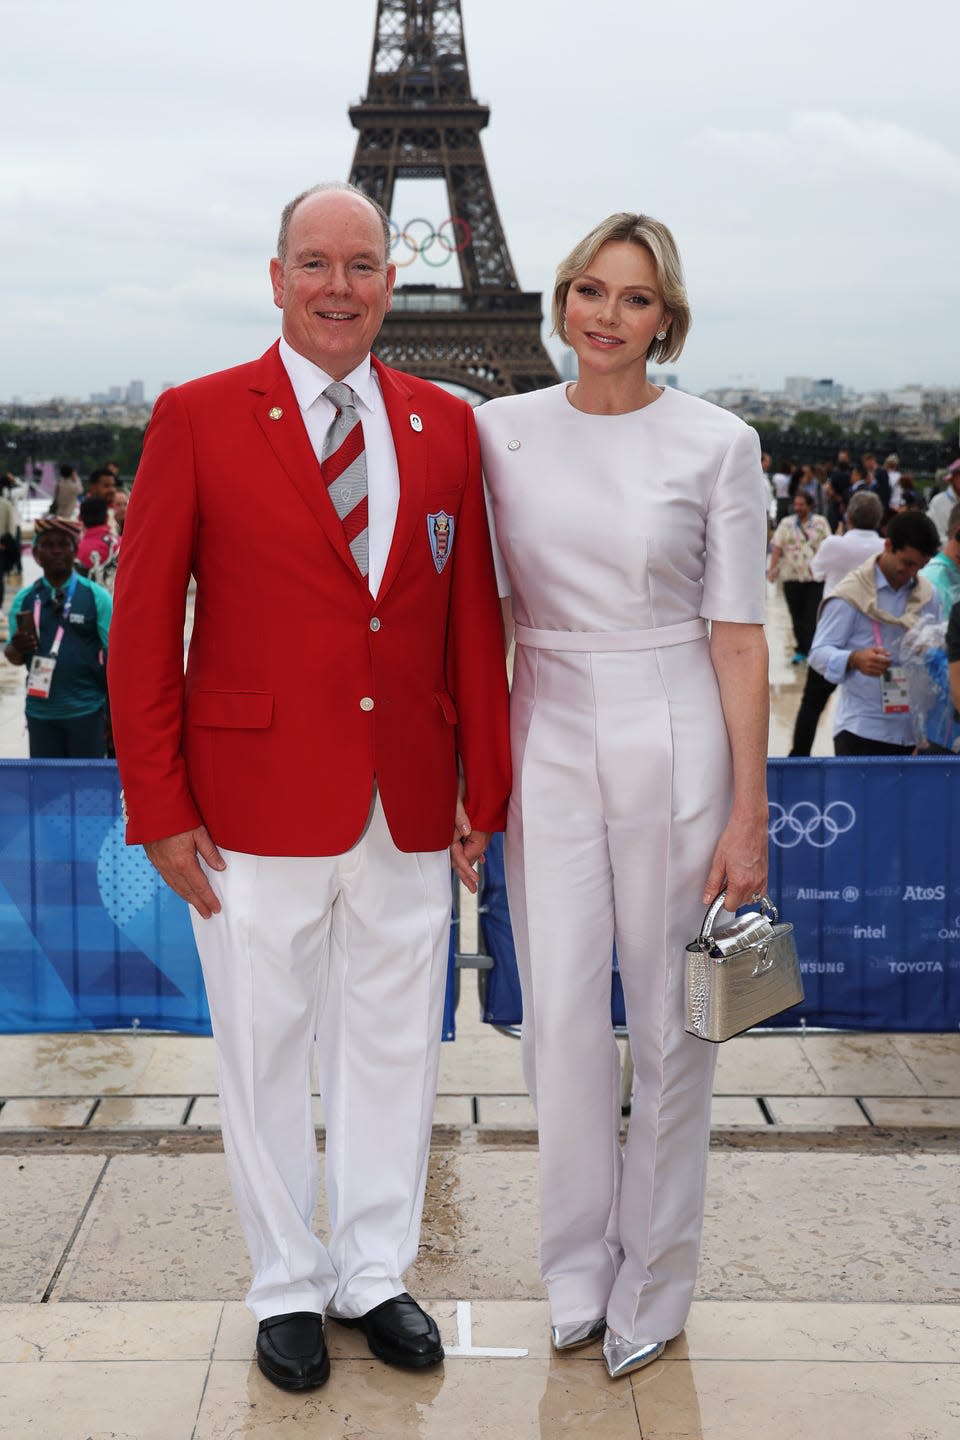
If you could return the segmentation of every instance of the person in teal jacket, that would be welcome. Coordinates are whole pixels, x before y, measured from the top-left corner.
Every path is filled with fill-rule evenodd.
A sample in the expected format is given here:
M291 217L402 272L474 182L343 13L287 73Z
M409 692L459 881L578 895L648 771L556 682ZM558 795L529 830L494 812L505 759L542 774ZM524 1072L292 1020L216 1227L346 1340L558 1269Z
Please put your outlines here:
M74 568L81 526L75 522L52 516L37 519L33 553L44 574L35 583L20 590L12 602L9 618L10 638L3 652L9 663L27 666L26 716L31 758L105 758L106 654L113 602L107 589L77 574Z
M953 607L960 599L960 500L951 509L947 522L946 536L938 553L920 572L934 587L940 598L944 616L949 617Z

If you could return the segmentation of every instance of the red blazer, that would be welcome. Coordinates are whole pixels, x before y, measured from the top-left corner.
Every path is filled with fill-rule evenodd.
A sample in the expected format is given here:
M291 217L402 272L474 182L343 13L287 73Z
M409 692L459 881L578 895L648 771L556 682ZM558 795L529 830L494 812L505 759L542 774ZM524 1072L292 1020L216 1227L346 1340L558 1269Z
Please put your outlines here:
M112 721L128 816L127 843L141 843L206 825L216 844L247 853L278 855L339 854L352 847L364 830L375 776L394 843L403 851L442 849L452 841L459 755L465 777L467 814L477 830L503 829L510 783L507 691L501 622L483 496L478 441L471 407L428 382L388 369L374 359L393 435L401 483L396 527L379 595L375 601L353 562L275 344L260 360L166 391L155 405L127 515L116 585L108 670ZM438 569L427 517L442 511L454 518L449 559ZM195 622L184 675L182 627L190 574L196 577Z

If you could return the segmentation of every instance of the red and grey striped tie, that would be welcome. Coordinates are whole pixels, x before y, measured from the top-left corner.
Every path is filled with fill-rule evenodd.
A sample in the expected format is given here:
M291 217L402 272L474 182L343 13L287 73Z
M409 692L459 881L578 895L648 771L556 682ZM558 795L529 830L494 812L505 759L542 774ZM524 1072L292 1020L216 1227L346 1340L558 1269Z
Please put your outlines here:
M369 560L367 473L363 431L352 388L340 382L333 382L322 392L338 408L324 438L321 459L321 473L336 512L342 523L348 544L361 575L368 575Z

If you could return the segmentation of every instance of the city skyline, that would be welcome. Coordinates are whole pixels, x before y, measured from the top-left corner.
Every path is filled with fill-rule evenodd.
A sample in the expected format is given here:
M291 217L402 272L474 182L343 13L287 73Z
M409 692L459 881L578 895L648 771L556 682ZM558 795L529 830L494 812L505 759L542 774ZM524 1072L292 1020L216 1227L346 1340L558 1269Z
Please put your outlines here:
M960 329L960 281L953 253L960 214L960 174L950 41L960 29L952 7L919 0L906 27L899 6L878 0L865 24L860 9L812 0L797 17L751 0L716 6L688 0L681 37L670 15L617 0L598 0L588 15L568 0L551 5L548 22L501 0L462 0L473 91L493 110L483 142L501 216L522 287L542 290L547 310L555 264L595 221L615 208L643 208L672 224L684 258L694 314L690 343L675 369L686 390L741 386L773 391L791 374L831 377L861 393L918 384L954 388L960 380L954 337ZM6 10L8 148L0 163L6 201L3 218L5 343L0 361L0 401L106 392L122 374L142 376L146 393L259 354L279 333L266 273L281 204L308 183L348 174L355 138L346 110L365 88L376 7L372 0L350 9L331 42L323 11L303 0L278 0L267 34L258 5L211 0L201 8L170 0L163 13L96 0L79 9L65 0L15 0ZM439 224L445 202L423 182L406 182L394 207L399 224L421 213Z
M893 405L911 403L917 393L943 395L960 401L960 384L925 386L907 380L897 385L861 391L837 378L812 375L786 375L780 384L769 387L742 384L738 379L707 385L699 393L721 390L736 390L816 406L837 406L882 395ZM161 392L181 382L169 380L162 382L154 392L139 378L125 382L108 384L103 391L93 391L85 395L53 392L32 398L16 395L0 400L0 408L44 406L52 405L152 407ZM652 367L648 373L654 383L685 389L678 367L673 365L668 372ZM566 346L557 357L557 368L561 379L569 382L576 378L576 357Z
M741 385L738 380L709 385L704 389L739 388L761 394L776 395L804 403L842 404L847 400L882 394L895 403L912 392L940 392L960 397L960 381L953 385L923 386L909 380L893 386L860 391L837 377L792 374L784 376L780 384L769 387ZM165 380L154 392L140 379L131 379L126 382L110 383L104 390L83 394L52 393L33 400L17 395L0 401L0 406L61 403L88 405L127 404L133 406L152 405L161 392L180 382ZM560 378L569 381L576 379L576 355L565 346L557 358ZM652 366L648 373L657 384L667 384L684 389L677 366L672 364L667 372Z

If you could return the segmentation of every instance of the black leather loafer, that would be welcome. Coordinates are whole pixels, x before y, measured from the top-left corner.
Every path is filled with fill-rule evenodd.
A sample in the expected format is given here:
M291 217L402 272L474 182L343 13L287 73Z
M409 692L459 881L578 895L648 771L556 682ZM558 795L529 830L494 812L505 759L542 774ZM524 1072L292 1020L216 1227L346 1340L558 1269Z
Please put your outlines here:
M419 1369L435 1365L444 1359L444 1353L436 1323L408 1293L404 1292L374 1308L359 1318L344 1318L328 1311L328 1316L344 1326L362 1329L372 1354L389 1364L406 1368Z
M323 1316L314 1312L295 1312L266 1318L260 1322L256 1347L258 1368L275 1385L288 1390L304 1390L323 1386L329 1377L330 1365L323 1333Z

